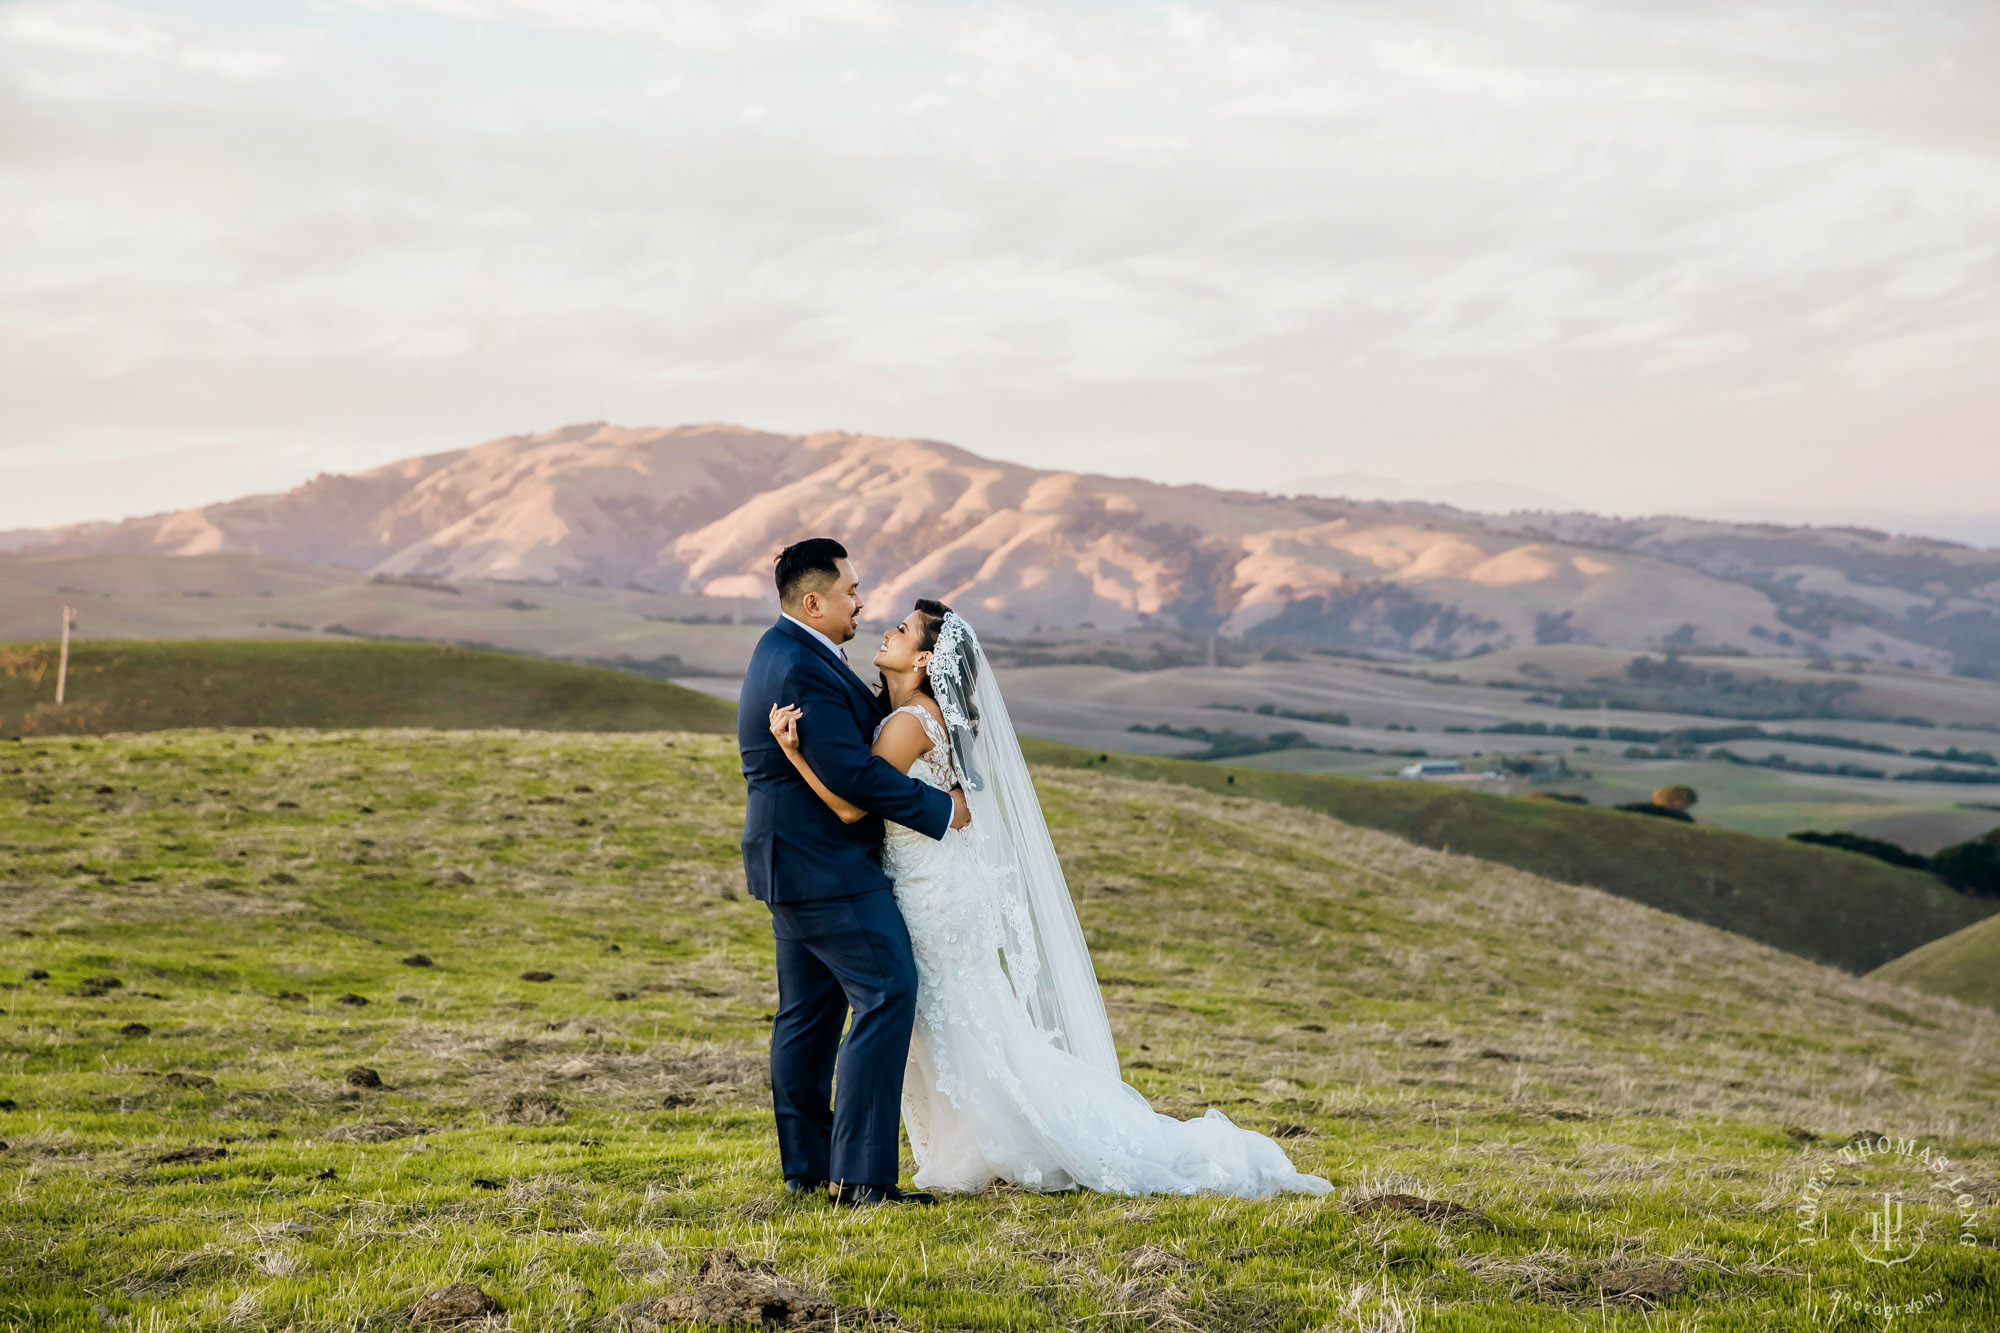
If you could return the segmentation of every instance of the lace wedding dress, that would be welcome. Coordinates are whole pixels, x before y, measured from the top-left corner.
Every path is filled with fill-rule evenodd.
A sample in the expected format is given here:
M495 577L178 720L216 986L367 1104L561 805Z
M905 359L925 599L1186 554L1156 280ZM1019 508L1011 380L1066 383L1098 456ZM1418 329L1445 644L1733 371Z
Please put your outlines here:
M1160 1115L1119 1076L1093 975L1087 996L1071 995L1070 1034L1050 1018L1061 1010L1035 1001L1053 985L1035 943L1053 935L1051 923L1033 921L1033 905L1016 881L1025 878L1006 849L993 846L1014 834L988 802L974 801L974 823L937 841L891 823L887 828L883 860L909 931L919 974L917 1016L902 1109L917 1161L916 1187L945 1192L976 1192L997 1179L1035 1190L1087 1189L1121 1195L1202 1193L1257 1198L1283 1191L1325 1193L1329 1182L1296 1171L1277 1142L1236 1125L1217 1109L1188 1122ZM923 706L899 708L918 717L933 745L910 769L910 776L945 791L961 777L950 734ZM1100 1028L1089 1055L1074 1053L1087 1029ZM974 774L967 779L968 798L994 787ZM1031 823L1046 845L1046 831L1037 805ZM1070 910L1057 868L1062 910Z

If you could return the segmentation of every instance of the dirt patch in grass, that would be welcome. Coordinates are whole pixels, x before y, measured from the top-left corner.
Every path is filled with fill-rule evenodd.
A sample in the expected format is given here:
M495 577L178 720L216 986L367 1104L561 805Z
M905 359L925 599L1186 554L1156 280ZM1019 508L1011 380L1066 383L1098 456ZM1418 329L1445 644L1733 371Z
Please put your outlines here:
M648 1295L621 1305L598 1325L609 1333L649 1333L677 1322L707 1327L812 1330L891 1328L900 1323L891 1312L840 1304L763 1264L746 1264L732 1250L711 1249L706 1252L693 1291Z
M427 1292L409 1311L409 1323L419 1327L446 1327L503 1314L503 1308L497 1300L474 1283L460 1282Z
M164 1165L206 1162L228 1157L227 1148L208 1146L192 1146L156 1154L151 1160L157 1165Z
M1640 1262L1619 1260L1608 1263L1593 1275L1588 1286L1607 1301L1653 1304L1684 1294L1688 1288L1687 1273L1680 1264L1671 1262Z
M526 1124L556 1123L568 1119L568 1113L559 1098L552 1094L534 1091L521 1091L510 1095L502 1105L500 1113L502 1119L509 1123Z
M1492 1229L1494 1224L1482 1209L1444 1200L1428 1199L1405 1193L1384 1193L1360 1199L1349 1207L1356 1216L1383 1215L1408 1215L1428 1221L1444 1223L1465 1222Z

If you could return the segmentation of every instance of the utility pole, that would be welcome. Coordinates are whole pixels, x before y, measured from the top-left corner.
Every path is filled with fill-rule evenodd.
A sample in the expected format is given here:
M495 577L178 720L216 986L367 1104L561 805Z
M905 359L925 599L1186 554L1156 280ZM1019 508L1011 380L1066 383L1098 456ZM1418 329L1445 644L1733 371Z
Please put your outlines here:
M55 701L58 705L63 704L65 696L67 663L69 655L71 632L76 614L74 607L64 606L62 610L62 628L58 676Z

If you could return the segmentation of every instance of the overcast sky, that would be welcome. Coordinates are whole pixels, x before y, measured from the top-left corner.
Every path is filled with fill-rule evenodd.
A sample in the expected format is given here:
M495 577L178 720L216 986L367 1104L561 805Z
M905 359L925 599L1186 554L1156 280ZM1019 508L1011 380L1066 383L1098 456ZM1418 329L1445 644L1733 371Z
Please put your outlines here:
M1021 462L1260 487L1356 471L1432 487L1488 478L1621 513L1729 505L2000 511L2000 7L1988 0L1597 0L1593 3L1018 4L884 0L257 0L172 3L0 0L0 528L156 511L583 419L657 425L706 420L928 436Z

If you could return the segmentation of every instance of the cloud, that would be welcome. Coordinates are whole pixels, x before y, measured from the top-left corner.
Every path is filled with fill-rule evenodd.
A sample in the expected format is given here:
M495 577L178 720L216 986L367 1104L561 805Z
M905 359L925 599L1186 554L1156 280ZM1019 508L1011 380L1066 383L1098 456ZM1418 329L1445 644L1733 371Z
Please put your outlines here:
M723 50L744 44L774 41L797 42L825 29L862 28L879 31L894 22L903 7L889 0L344 0L350 6L383 14L422 13L465 22L513 25L621 40L637 39L706 50Z
M286 65L281 53L250 43L208 44L176 34L123 7L93 0L53 0L13 4L0 11L0 53L6 53L11 71L32 89L47 94L113 92L115 85L88 76L145 67L160 71L180 70L203 76L235 81L269 78Z
M1438 477L1499 475L1626 509L1739 486L1746 501L1823 496L1919 506L2000 474L1982 433L2000 395L1985 370L2000 344L2000 64L1979 6L1593 5L946 6L905 3L642 4L625 0L334 0L272 27L164 19L110 4L33 2L0 8L0 373L13 420L0 439L0 494L25 444L111 459L153 434L165 452L208 437L263 458L276 438L312 442L330 468L591 416L904 431L1021 458L1251 485L1346 468ZM1867 477L1871 446L1903 464Z

